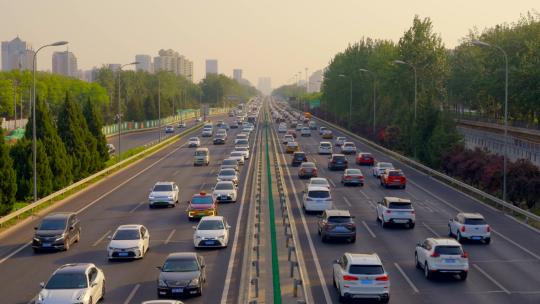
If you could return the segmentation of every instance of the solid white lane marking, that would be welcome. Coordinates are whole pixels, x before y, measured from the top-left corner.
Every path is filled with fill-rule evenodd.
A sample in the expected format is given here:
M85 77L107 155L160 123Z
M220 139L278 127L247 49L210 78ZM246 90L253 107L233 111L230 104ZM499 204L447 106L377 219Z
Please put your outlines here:
M374 233L369 227L365 221L362 221L362 223L366 229L370 234L373 238L376 238L376 235Z
M95 247L96 246L108 236L111 232L111 230L108 230L104 235L99 238L96 242L92 244L92 247Z
M164 242L164 244L168 244L170 241L172 237L176 231L176 229L173 229L168 236Z
M1 264L10 258L24 249L32 244L32 242L29 242L25 244L18 248L7 256L0 260L0 264Z
M140 287L140 284L136 284L126 299L123 303L125 304L129 304L134 296L135 296L136 293Z
M359 190L360 193L367 199L369 199L369 197L363 190Z
M329 183L330 183L335 189L336 185L332 179L330 178L328 178Z
M425 223L422 223L425 228L432 232L435 236L440 237L440 234L439 234L432 228Z
M351 204L347 197L343 196L343 199L348 206L351 207L353 206Z
M415 293L419 293L419 291L417 287L416 287L412 281L406 274L403 270L398 263L394 263L395 266L407 282L411 288L412 288Z
M492 233L493 233L499 236L505 240L519 248L537 259L540 260L540 256L534 253L528 249L520 245L514 241L502 234L492 229Z
M507 294L511 294L511 292L507 289L500 283L491 276L486 272L479 266L477 264L473 264L474 269L475 268L481 273L489 280L503 291Z
M129 211L129 213L132 213L137 209L143 204L147 202L143 201L142 201Z

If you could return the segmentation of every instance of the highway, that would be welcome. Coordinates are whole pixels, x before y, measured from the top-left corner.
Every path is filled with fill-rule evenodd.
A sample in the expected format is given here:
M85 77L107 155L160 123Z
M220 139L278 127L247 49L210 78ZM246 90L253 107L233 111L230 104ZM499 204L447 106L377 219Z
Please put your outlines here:
M355 218L357 229L357 239L355 243L322 243L317 233L316 224L318 220L316 215L305 215L301 208L302 190L306 181L297 177L297 169L290 166L291 154L283 154L284 144L281 148L281 166L286 174L289 197L292 204L298 230L313 294L318 303L337 303L337 293L332 284L332 262L345 252L362 253L378 252L390 277L391 285L391 303L457 303L514 303L540 303L540 232L527 227L494 208L485 205L433 179L350 138L356 144L358 151L371 152L378 161L390 161L395 167L403 169L408 179L407 190L385 189L379 185L379 180L371 175L371 167L361 167L355 164L353 156L348 156L350 167L361 168L366 178L366 184L362 187L345 187L340 184L342 171L331 171L327 169L328 156L317 154L318 143L322 140L317 130L309 137L297 137L301 150L308 154L308 161L316 162L320 177L327 177L333 186L332 191L334 208L349 210ZM448 234L447 222L459 211L479 212L484 215L494 231L491 244L465 244L464 248L469 254L470 269L468 278L465 282L443 278L428 282L421 271L415 268L414 255L415 244L428 237L444 237ZM383 229L376 220L375 205L385 196L396 196L411 199L416 210L417 223L414 229L393 228ZM346 136L337 130L333 130L334 136ZM274 136L277 136L277 124L273 122Z
M73 245L69 251L34 254L29 244L33 234L33 227L38 224L40 218L33 218L0 238L0 285L1 303L31 303L39 291L39 283L47 280L54 270L63 264L78 262L93 262L105 272L107 293L105 303L140 303L157 297L157 277L159 270L155 267L161 265L170 252L194 251L192 239L194 222L189 222L185 213L186 203L192 195L203 190L210 191L215 182L219 164L233 148L232 141L238 129L231 129L229 133L229 142L224 145L212 145L211 138L202 138L202 146L210 148L211 162L209 167L193 167L193 149L185 145L189 134L174 144L149 157L62 204L53 211L69 211L78 212L82 227L81 242ZM144 224L150 231L150 250L142 260L123 262L109 262L106 255L107 238L120 224ZM241 252L231 255L233 245L225 249L196 250L205 257L208 280L201 297L186 300L190 303L219 303L222 296L229 258L235 266L242 258ZM156 181L174 181L180 186L181 198L177 208L149 209L147 203L148 191ZM219 214L224 216L232 227L231 243L238 237L238 248L242 248L243 236L234 234L238 216L245 217L245 212L239 213L241 205L248 203L239 199L238 203L219 205ZM236 281L240 276L240 270L235 268L230 276L228 297L225 302L234 303L238 295L238 285ZM250 170L251 162L243 166L239 195L252 187L249 183L244 183ZM194 131L194 135L199 135L200 131Z

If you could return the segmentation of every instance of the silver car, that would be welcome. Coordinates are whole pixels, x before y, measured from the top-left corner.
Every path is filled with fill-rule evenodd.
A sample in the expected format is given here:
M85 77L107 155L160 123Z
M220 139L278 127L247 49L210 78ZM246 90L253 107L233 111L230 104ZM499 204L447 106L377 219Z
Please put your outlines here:
M237 171L233 169L221 169L217 177L217 181L219 182L224 181L231 181L236 185L239 183Z

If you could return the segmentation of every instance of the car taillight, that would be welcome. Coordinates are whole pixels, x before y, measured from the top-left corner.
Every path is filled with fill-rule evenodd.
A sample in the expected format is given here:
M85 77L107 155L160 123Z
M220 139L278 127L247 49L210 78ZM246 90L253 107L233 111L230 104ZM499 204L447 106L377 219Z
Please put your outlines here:
M429 256L434 257L440 257L440 254L436 252L433 253Z
M385 214L386 213L389 214L393 212L390 210L386 210Z
M468 253L467 252L463 252L461 255L462 258L468 258Z
M491 232L491 227L488 225L486 228L487 233L488 232Z
M347 228L354 229L356 228L356 225L353 223L348 223L346 226Z
M344 275L343 278L344 281L354 281L358 280L358 277L349 275Z
M384 276L379 276L374 279L377 281L389 281L389 276L387 275L382 275Z
M349 176L345 176L345 179L351 179L353 177Z
M461 232L465 232L466 231L466 227L464 226L463 225L460 229Z

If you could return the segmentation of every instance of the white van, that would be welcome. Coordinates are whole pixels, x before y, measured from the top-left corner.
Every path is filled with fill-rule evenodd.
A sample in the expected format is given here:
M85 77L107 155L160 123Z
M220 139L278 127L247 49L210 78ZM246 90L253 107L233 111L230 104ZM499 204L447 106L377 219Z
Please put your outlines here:
M194 154L194 166L203 165L208 166L210 161L210 157L209 150L208 148L197 148Z

